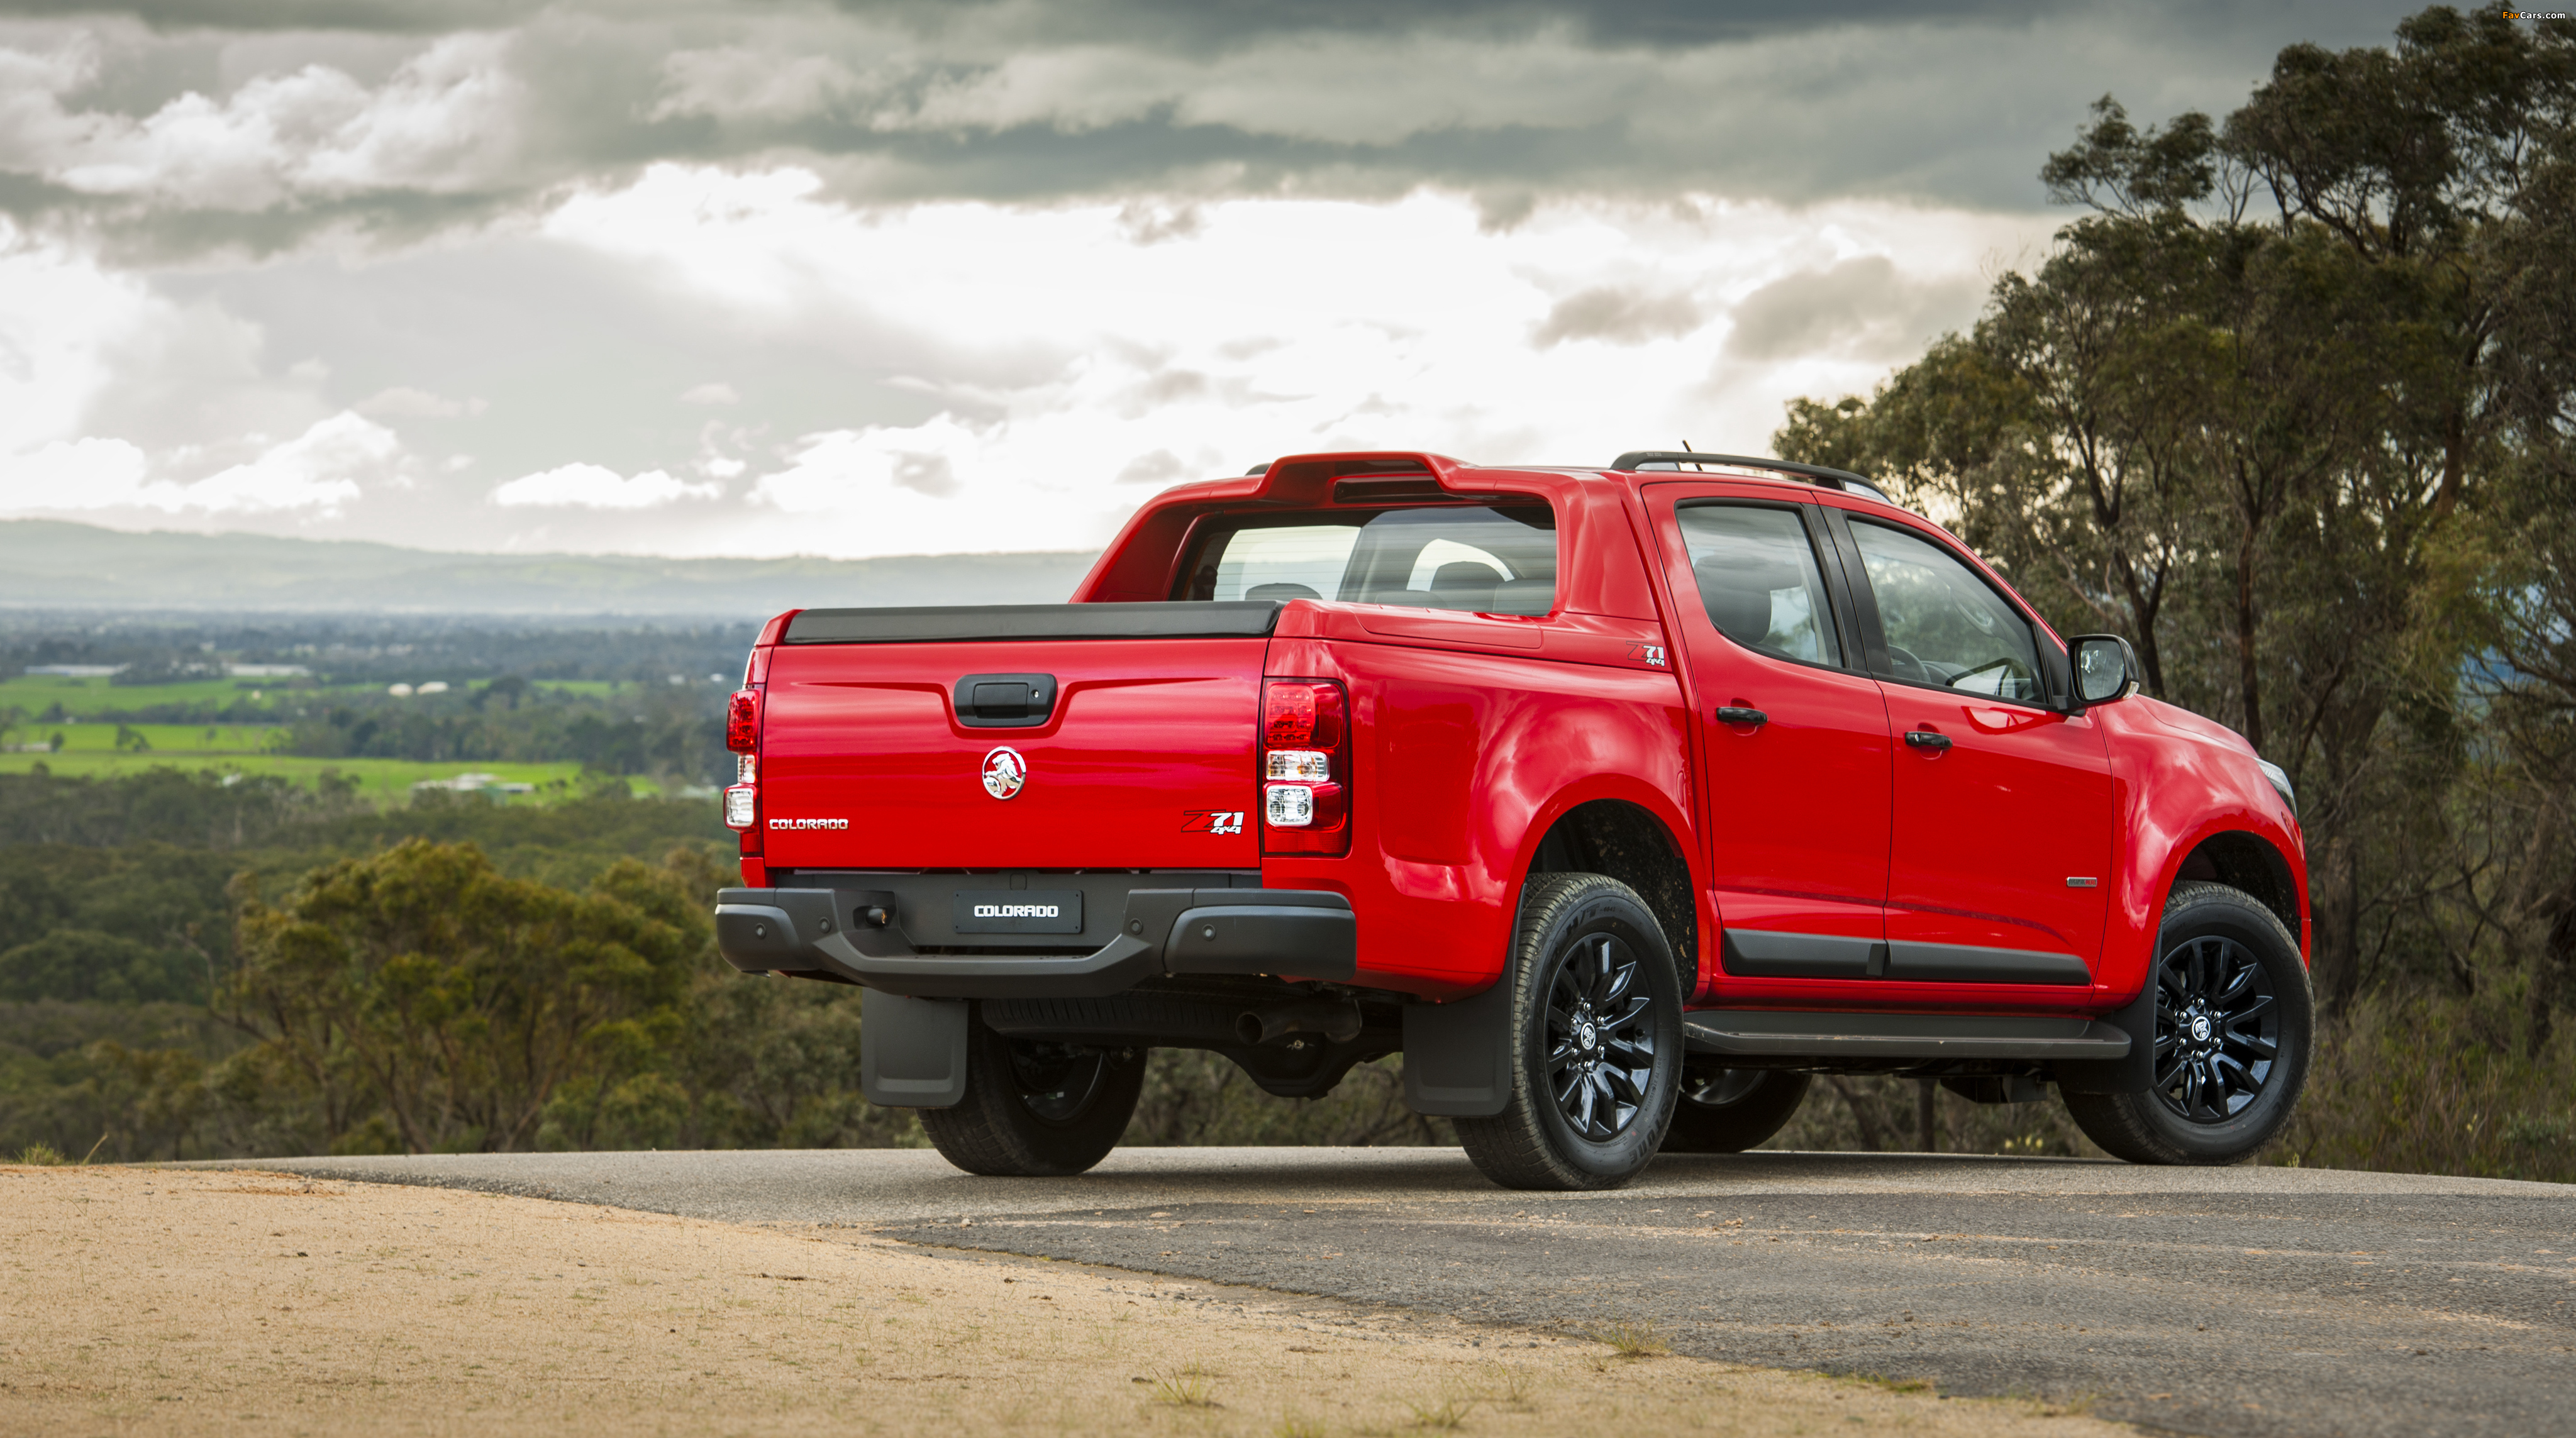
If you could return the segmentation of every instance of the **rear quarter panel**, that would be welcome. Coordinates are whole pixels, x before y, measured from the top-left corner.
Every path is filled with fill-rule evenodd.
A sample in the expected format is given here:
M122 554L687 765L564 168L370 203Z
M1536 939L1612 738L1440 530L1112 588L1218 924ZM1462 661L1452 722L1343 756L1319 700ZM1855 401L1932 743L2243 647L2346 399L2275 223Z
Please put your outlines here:
M1274 639L1268 667L1274 676L1338 678L1349 688L1354 717L1355 800L1351 854L1345 858L1270 857L1263 862L1266 886L1342 891L1361 915L1358 982L1445 998L1484 988L1500 973L1513 926L1519 883L1548 824L1572 806L1596 798L1623 798L1657 814L1687 854L1695 852L1687 815L1687 712L1671 672L1621 664L1555 662L1533 654L1306 637Z
M2100 985L2114 998L2134 997L2145 984L2162 912L2184 859L2207 838L2226 832L2248 833L2272 845L2288 863L2298 901L2298 935L2303 959L2310 948L2307 865L2302 831L2288 807L2255 767L2253 750L2239 735L2190 712L2141 695L2090 710L2105 730L2115 790L2115 862L2118 881L2107 919Z

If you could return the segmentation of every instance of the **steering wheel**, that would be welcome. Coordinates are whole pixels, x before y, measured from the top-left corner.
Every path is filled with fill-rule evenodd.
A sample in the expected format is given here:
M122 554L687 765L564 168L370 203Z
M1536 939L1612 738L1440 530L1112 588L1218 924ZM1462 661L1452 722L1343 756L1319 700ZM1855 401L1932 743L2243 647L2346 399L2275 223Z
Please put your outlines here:
M1906 649L1889 644L1886 649L1891 669L1896 677L1926 684L1934 682L1929 672L1916 655Z
M2005 684L2034 682L2036 676L2016 658L2006 655L1989 661L1966 671L1948 681L1949 687L1958 688L1969 687L1968 681L1980 675L2002 671L1991 689L1974 689L1973 692L1989 693L2005 698ZM2035 692L2035 686L2026 692Z

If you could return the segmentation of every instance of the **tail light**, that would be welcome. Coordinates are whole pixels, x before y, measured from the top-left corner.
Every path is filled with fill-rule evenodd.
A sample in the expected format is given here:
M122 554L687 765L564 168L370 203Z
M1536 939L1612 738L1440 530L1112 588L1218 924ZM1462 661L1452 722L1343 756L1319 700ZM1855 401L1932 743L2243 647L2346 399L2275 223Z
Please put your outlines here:
M757 758L759 690L745 686L731 694L726 717L726 744L736 756L736 782L724 790L724 821L729 827L747 834L757 827Z
M1262 832L1264 853L1338 855L1347 852L1349 841L1348 787L1350 780L1348 704L1340 683L1327 680L1266 680L1262 720Z

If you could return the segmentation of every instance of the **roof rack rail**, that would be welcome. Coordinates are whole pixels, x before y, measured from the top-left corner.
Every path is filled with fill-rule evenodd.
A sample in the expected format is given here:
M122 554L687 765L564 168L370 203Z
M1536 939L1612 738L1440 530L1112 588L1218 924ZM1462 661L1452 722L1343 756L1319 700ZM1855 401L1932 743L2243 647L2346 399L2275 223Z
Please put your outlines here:
M1859 492L1893 505L1893 498L1874 481L1849 471L1776 459L1689 451L1634 451L1621 454L1609 467L1614 471L1637 471L1651 464L1698 465L1713 464L1769 470L1802 478L1819 486Z

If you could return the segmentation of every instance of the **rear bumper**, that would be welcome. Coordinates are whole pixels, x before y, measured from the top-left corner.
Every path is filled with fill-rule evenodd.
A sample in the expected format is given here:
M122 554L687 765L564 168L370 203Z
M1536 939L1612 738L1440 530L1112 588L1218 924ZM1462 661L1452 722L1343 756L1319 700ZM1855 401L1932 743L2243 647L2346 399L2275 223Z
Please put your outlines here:
M1116 931L1107 944L1084 953L923 953L905 935L897 894L868 888L722 889L715 917L719 953L737 969L837 979L896 994L929 998L1103 997L1158 975L1275 975L1348 981L1356 974L1356 919L1345 897L1331 892L1234 888L1130 890Z

